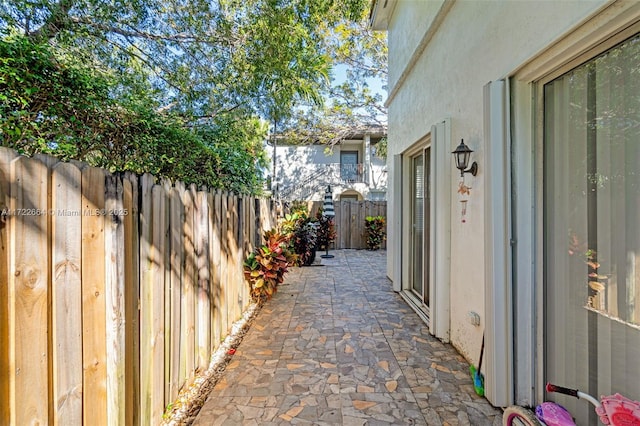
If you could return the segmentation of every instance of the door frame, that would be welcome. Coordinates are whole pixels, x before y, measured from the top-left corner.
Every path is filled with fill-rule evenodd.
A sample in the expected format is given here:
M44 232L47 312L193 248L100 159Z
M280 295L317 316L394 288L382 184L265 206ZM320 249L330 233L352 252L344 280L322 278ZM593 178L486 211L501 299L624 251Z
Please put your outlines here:
M403 189L402 202L401 227L402 240L401 245L401 270L402 282L400 293L429 326L430 333L445 342L450 342L450 311L451 251L451 230L452 194L455 190L452 185L453 161L451 154L453 150L451 134L451 119L445 119L433 125L428 133L402 153L402 157L399 162L401 171L398 171L401 188L408 188L411 177L410 158L429 144L431 153L430 175L431 185L430 218L430 242L429 297L430 303L429 316L427 317L402 290L410 289L409 282L406 278L410 272L409 257L409 240L411 220L406 193Z
M408 171L402 175L403 182L402 186L406 192L403 198L402 220L403 226L403 235L407 236L402 241L402 252L407 254L402 257L402 271L403 282L402 284L403 296L422 318L430 325L431 319L430 306L426 306L423 302L424 296L421 300L413 289L413 261L414 257L413 246L413 202L415 197L413 193L415 189L413 179L413 162L416 157L424 154L427 149L431 149L431 134L427 134L411 147L403 153L403 170ZM431 277L426 277L424 272L426 263L432 260L423 258L422 276L424 282L425 278L429 278L429 284ZM425 233L423 230L423 246L431 245L431 241L427 241L425 237ZM425 290L423 284L423 296ZM431 163L429 169L433 166ZM426 290L430 292L430 288Z

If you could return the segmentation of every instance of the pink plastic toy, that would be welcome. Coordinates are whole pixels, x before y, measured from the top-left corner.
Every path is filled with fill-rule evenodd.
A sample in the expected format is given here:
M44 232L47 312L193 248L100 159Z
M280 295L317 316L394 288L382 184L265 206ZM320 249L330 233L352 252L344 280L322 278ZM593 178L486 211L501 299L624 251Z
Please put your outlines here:
M537 418L544 422L545 425L550 426L571 426L575 425L571 414L562 406L553 402L544 402L537 406L535 412Z
M596 412L600 417L601 422L606 425L621 426L640 426L640 402L631 400L617 393L615 395L607 396L602 396L600 400L601 406L596 408Z

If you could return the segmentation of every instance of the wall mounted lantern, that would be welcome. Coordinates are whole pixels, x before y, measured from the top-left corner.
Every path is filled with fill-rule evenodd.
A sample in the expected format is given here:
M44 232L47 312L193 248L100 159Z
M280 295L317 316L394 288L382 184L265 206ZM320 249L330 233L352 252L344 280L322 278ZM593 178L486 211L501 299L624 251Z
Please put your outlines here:
M471 165L471 167L467 169L470 159L470 155L473 151L466 145L462 139L460 144L458 146L453 152L456 163L456 167L460 170L461 176L463 178L465 173L470 173L475 177L477 173L477 163L474 161Z

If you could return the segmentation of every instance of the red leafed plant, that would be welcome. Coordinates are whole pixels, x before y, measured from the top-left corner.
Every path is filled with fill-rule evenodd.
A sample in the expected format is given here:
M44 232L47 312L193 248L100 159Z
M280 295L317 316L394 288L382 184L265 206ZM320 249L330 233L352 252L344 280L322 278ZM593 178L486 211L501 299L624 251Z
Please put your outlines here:
M288 237L273 229L265 232L264 236L266 244L258 248L247 258L243 265L243 269L244 275L250 286L250 292L253 299L258 302L262 302L269 299L276 291L278 285L284 281L284 276L287 271L289 266L295 263L295 255L290 253L287 249Z

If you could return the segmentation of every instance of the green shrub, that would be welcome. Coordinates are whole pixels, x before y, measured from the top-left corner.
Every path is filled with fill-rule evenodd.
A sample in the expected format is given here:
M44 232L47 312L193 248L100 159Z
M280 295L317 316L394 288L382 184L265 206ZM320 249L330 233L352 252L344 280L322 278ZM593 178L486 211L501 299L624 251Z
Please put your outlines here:
M297 256L298 261L295 266L307 266L313 263L315 258L318 236L318 225L316 221L308 216L308 211L306 205L301 204L297 204L292 208L293 214L287 214L281 224L282 229L284 234L288 235L289 239L289 247Z
M222 189L241 194L260 194L263 187L263 170L267 163L263 142L268 129L265 123L239 110L229 113L222 113L206 120L186 116L172 109L164 109L154 100L151 87L139 86L134 95L122 90L114 76L58 55L54 48L45 43L39 44L21 36L0 37L0 145L14 149L21 154L29 156L38 153L46 153L66 161L73 159L112 171L129 171L140 174L149 172L159 178Z
M243 270L245 278L250 286L250 293L254 301L261 303L270 298L277 290L277 286L284 281L284 276L288 271L288 267L296 262L296 257L287 250L288 237L272 229L264 234L265 244L254 251L246 260L243 265Z
M367 248L370 250L376 250L380 249L382 245L386 238L386 219L382 216L369 216L365 218L365 232Z
M333 217L328 217L323 215L323 211L321 207L316 214L316 219L318 224L317 235L317 246L316 246L318 250L328 250L328 246L335 241L336 235L335 226Z

